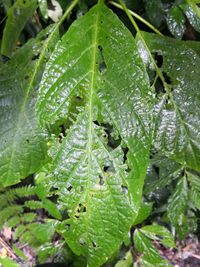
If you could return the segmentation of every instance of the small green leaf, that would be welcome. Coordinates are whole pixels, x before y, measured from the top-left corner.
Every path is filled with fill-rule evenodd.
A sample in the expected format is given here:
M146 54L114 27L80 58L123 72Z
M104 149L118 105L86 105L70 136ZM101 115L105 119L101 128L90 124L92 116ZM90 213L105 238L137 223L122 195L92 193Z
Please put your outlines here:
M200 209L200 177L189 172L187 172L187 174L190 184L191 188L189 194L191 201L195 204L196 208Z
M140 230L135 230L134 235L134 243L135 247L138 252L142 253L142 256L140 260L143 266L149 267L149 266L153 267L154 266L160 266L167 267L171 266L168 261L164 260L160 255L156 248L155 248L151 242L151 240L144 235Z
M172 7L169 12L167 18L167 24L169 29L172 34L173 35L177 38L181 39L184 33L186 28L185 23L186 21L183 13L179 7L177 6L172 6Z
M159 240L164 246L171 247L175 247L174 239L172 235L169 230L162 226L158 225L148 225L143 227L139 230L148 237L153 240Z
M117 267L132 267L133 265L133 260L132 256L131 251L128 251L123 259L117 262L118 263L114 266Z
M138 214L136 218L133 223L133 225L136 225L141 223L146 219L148 218L151 213L152 209L153 203L146 203L142 202L140 208L138 212Z
M27 258L23 251L14 244L12 247L13 250L16 255L25 261L27 261Z
M145 186L144 191L145 195L155 196L161 194L162 194L161 198L164 197L163 191L165 191L167 195L166 186L168 185L173 181L178 178L179 178L183 170L183 166L175 161L166 157L159 155L161 154L156 154L152 160L147 172L147 176L145 182ZM160 170L159 171L159 175L155 172L155 167Z
M2 267L20 267L17 262L16 262L10 258L8 257L4 258L0 258L0 262L2 265Z
M48 9L47 0L38 0L39 8L42 15L46 20L48 17Z
M35 0L17 0L14 4L8 11L8 17L7 19L5 28L4 28L2 41L1 48L1 54L2 54L9 57L11 56L12 52L16 45L16 42L18 38L26 23L36 9L37 7L37 1Z
M185 177L184 177L180 179L173 194L169 199L168 204L168 216L171 221L173 225L179 225L180 227L183 226L183 218L187 207L188 197L188 188L187 181Z
M146 0L144 1L145 5L145 10L149 20L155 27L160 27L161 23L163 22L165 17L164 16L164 12L163 5L161 0Z
M181 3L183 4L180 4L181 9L182 9L190 23L196 31L200 32L200 11L198 7L197 7L195 3L189 4L185 2ZM188 0L187 2L189 2Z
M169 199L168 203L167 212L169 218L172 224L175 228L179 237L181 239L185 237L188 233L193 232L195 231L196 227L196 217L189 207L188 204L189 197L188 184L185 176L181 178L178 182L174 192Z
M62 218L62 217L57 207L53 202L48 199L44 199L43 201L42 199L42 203L43 203L45 208L48 212L50 215L59 220Z

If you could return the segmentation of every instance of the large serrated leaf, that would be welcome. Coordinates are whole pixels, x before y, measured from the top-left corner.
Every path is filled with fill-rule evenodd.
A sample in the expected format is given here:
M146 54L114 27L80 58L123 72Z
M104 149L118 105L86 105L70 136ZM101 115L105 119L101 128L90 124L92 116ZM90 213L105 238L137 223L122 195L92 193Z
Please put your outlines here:
M18 183L22 179L38 170L45 162L47 158L47 132L39 128L37 119L35 116L34 105L38 87L45 61L44 59L46 54L44 51L42 58L34 60L40 55L41 47L44 43L44 39L47 38L45 46L49 48L48 52L49 54L54 42L58 35L52 31L55 28L49 28L38 35L37 39L31 41L15 53L11 60L0 64L0 71L1 75L0 82L0 144L0 185L7 186ZM55 34L49 40L48 37L50 33Z
M100 2L84 16L79 19L71 26L58 45L48 63L42 79L39 97L37 105L37 111L41 122L50 124L60 121L65 122L71 118L71 125L56 152L51 152L54 157L54 167L49 177L53 186L58 188L60 206L68 211L69 218L62 232L72 250L77 254L86 255L89 266L99 266L105 262L113 252L117 249L127 233L136 215L140 204L143 182L148 161L149 149L151 141L151 105L148 79L134 41L130 33L114 14ZM103 127L109 125L119 143L115 148L109 147L107 133ZM128 147L127 162L125 163L122 145ZM72 106L76 107L72 112Z
M148 46L152 53L157 53L163 57L163 63L161 69L166 77L168 84L168 91L163 94L157 94L158 105L156 107L156 111L157 115L155 131L155 147L167 156L191 168L198 170L200 169L200 116L200 93L199 88L200 84L199 71L200 61L199 52L193 43L191 42L180 41L165 37L161 37L153 34L143 33L143 36Z

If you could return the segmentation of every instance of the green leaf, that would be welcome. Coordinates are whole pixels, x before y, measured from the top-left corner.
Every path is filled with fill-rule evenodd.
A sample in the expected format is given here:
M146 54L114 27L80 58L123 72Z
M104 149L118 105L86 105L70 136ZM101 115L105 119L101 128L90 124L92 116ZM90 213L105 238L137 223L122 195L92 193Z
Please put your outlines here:
M166 21L167 19L167 24L170 31L176 38L180 39L182 38L186 28L185 23L186 22L185 17L183 13L179 7L177 6L172 6L172 7L169 12Z
M123 259L117 262L118 263L114 266L117 267L132 267L133 265L133 260L132 256L131 251L128 251Z
M166 186L170 184L173 180L177 179L181 174L183 170L183 166L178 163L175 161L166 157L162 156L158 154L151 160L151 164L148 169L146 178L145 183L144 193L149 195L154 196L160 193L161 193L164 198L163 192L164 194L163 190L167 193L168 193L166 190ZM160 170L159 171L159 176L155 171L155 167Z
M15 261L8 257L4 258L0 258L0 262L2 265L2 267L19 267L19 265Z
M148 237L153 240L159 240L164 246L171 247L175 247L174 239L172 235L169 231L169 230L162 226L154 224L155 225L147 225L141 228L140 231Z
M38 247L41 245L43 245L47 242L48 243L52 241L52 238L55 232L55 228L57 223L57 221L49 219L43 223L36 222L29 224L25 225L20 225L15 232L15 238L19 238L21 243L27 243L33 247L37 248Z
M161 24L164 20L164 12L163 5L161 0L145 0L144 2L145 6L145 10L148 18L151 23L156 27L160 27Z
M189 4L185 2L181 3L183 4L180 4L181 9L182 9L190 23L196 31L200 32L200 10L196 5L195 3ZM192 1L188 1L186 2L190 2Z
M185 177L183 177L179 180L174 193L169 199L168 206L168 216L173 224L175 225L177 224L181 226L183 226L183 218L185 211L187 207L188 197L188 188L187 181Z
M138 212L138 214L136 218L133 223L135 225L142 223L144 220L148 218L151 213L152 209L153 203L148 203L142 202L140 208Z
M37 111L42 124L52 124L58 121L68 122L67 136L62 139L62 144L56 143L56 149L52 148L51 154L54 159L52 172L49 176L52 186L58 188L59 204L63 209L67 209L69 217L63 234L71 249L78 255L82 254L86 256L89 266L101 266L119 246L123 239L127 234L140 206L143 183L147 165L151 140L151 105L148 79L134 40L131 34L114 14L107 7L100 3L95 6L84 16L78 19L68 30L56 47L54 52L46 67L41 84L40 92L37 107ZM124 157L123 146L128 148L127 160L124 164ZM109 125L110 133L106 133L103 125ZM109 145L109 138L116 144L114 148Z
M38 2L40 11L43 17L46 19L48 18L48 11L47 0L39 0Z
M0 123L2 126L0 130L0 139L1 143L0 152L0 184L6 186L18 183L22 179L38 170L47 160L47 131L42 129L38 125L38 121L35 115L34 107L38 86L46 59L48 58L55 42L58 38L57 28L50 27L39 34L36 39L31 41L16 52L13 56L11 60L0 64L0 71L1 75L0 82L0 93L1 97L0 102ZM34 60L34 58L39 56L42 49L42 55L38 60ZM48 47L48 51L44 49Z
M190 42L181 41L148 33L143 33L143 37L152 53L157 53L163 57L163 64L161 68L162 72L168 76L168 85L170 92L161 93L156 95L158 103L155 108L157 115L154 140L155 138L155 142L154 144L158 151L175 160L193 169L200 170L200 149L199 145L200 141L200 121L199 117L200 111L200 95L199 86L200 78L198 70L200 66L200 60L199 53L196 52ZM190 66L190 71L188 71L188 66Z
M45 208L48 212L50 215L59 220L62 218L62 217L57 207L53 202L48 199L45 199L41 202L43 202Z
M195 204L196 208L200 209L200 177L191 173L187 172L187 174L190 184L191 188L189 194L191 201Z
M151 242L151 240L144 235L140 230L135 230L134 235L134 244L137 251L143 254L140 261L141 261L143 267L144 266L148 267L153 266L164 266L171 266L168 262L162 258L157 250L153 245Z
M172 224L175 228L179 237L181 239L185 237L188 233L193 232L196 228L196 219L194 214L190 210L188 204L189 197L188 190L188 184L185 176L179 180L175 190L174 192L169 199L168 203L167 212L169 218Z
M35 0L17 0L14 4L8 11L6 24L4 28L2 41L1 48L1 54L10 57L14 48L15 48L17 40L26 23L36 9L37 7L37 1Z
M16 255L25 261L27 261L27 257L26 256L22 250L22 249L19 248L14 244L12 247L13 250Z

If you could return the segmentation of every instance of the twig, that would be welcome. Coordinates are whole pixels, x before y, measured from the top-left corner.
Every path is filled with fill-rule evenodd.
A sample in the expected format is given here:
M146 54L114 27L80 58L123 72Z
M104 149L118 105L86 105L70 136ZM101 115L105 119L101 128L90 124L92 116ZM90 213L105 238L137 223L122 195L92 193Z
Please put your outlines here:
M18 258L14 253L8 244L0 237L0 245L4 248L5 248L8 253L8 255L12 257L12 258L16 260Z

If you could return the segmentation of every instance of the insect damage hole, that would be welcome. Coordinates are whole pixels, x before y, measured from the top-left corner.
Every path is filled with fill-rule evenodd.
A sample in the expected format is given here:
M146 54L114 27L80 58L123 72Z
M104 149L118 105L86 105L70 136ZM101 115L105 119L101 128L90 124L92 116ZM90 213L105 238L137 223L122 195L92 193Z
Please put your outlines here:
M99 55L100 53L100 58L101 58L99 63L98 64L98 69L101 74L105 73L107 71L107 67L104 57L103 53L103 49L101 45L98 45Z
M70 192L71 191L73 187L70 185L67 187L68 192L69 191Z
M128 187L127 186L121 185L121 190L123 194L128 194Z
M97 245L95 241L92 241L92 245L95 249L97 246Z
M100 174L99 177L99 184L101 187L104 183L104 180L102 176Z
M79 204L77 210L78 213L82 213L86 212L87 208L86 210L86 206L80 203Z
M160 68L162 67L163 63L163 56L160 54L156 52L154 56L154 57L156 61L157 66Z

